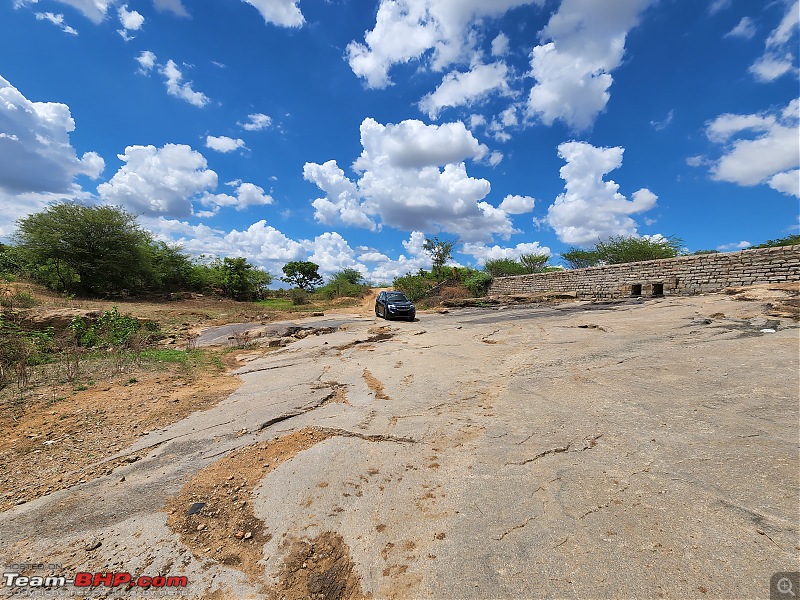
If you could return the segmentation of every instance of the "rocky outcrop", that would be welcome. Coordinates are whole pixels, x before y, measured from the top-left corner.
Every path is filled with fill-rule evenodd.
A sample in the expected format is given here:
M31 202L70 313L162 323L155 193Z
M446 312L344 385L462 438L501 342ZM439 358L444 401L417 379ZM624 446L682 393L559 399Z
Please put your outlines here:
M35 308L16 311L13 319L24 329L43 331L52 328L58 331L66 329L75 317L80 317L87 321L95 321L101 316L102 312L97 310L93 310L70 308Z

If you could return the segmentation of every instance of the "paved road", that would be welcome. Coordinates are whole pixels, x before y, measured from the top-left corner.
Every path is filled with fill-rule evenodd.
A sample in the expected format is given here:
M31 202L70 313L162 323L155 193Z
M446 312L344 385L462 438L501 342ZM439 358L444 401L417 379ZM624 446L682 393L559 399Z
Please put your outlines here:
M127 451L145 458L108 476L0 514L1 559L61 562L77 571L98 568L181 573L189 578L188 598L238 598L371 595L375 598L685 597L689 598L769 597L769 578L778 571L799 571L798 330L796 323L763 318L759 304L710 296L620 304L462 310L444 314L423 314L413 323L354 318L329 335L307 337L240 369L241 389L219 405L145 437ZM205 468L230 457L233 451L240 469L214 483L218 491L239 474L265 468L248 493L254 516L264 525L255 578L236 557L222 560L229 543L212 544L202 531L180 535L165 524L164 505ZM321 436L267 463L256 452L304 430ZM336 567L317 568L331 552L326 540L338 539ZM315 545L304 559L291 562L304 540ZM213 521L214 501L209 500L205 524L231 528ZM763 334L767 322L777 331Z

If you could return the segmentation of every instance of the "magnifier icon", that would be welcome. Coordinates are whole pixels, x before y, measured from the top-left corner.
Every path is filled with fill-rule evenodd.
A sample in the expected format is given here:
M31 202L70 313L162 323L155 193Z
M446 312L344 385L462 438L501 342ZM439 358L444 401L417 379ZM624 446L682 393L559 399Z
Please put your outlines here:
M778 592L784 595L789 594L793 597L796 597L793 587L792 581L788 577L783 577L779 579L776 585Z

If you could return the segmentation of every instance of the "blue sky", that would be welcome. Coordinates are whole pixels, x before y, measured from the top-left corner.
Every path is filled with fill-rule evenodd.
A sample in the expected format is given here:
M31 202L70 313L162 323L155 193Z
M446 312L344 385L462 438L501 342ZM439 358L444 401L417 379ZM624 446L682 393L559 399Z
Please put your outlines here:
M189 253L245 257L276 275L288 260L313 260L324 274L355 267L376 283L431 265L421 247L426 236L459 240L453 257L456 264L479 266L487 259L547 251L558 265L560 252L617 235L678 236L690 252L702 249L734 250L799 231L798 0L204 0L3 0L0 13L0 239L8 240L17 219L61 199L125 206L158 238L179 243Z

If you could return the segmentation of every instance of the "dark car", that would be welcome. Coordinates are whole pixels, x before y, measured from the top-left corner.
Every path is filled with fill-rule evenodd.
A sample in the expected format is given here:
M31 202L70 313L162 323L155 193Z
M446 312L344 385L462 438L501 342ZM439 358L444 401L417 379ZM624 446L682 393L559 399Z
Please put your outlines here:
M381 291L376 299L375 310L376 316L381 316L386 319L395 318L405 318L411 321L415 319L416 312L414 304L401 292L395 291Z

